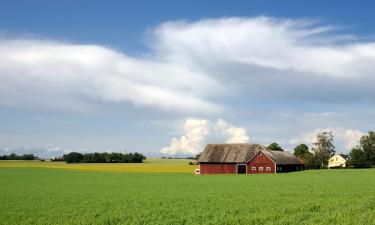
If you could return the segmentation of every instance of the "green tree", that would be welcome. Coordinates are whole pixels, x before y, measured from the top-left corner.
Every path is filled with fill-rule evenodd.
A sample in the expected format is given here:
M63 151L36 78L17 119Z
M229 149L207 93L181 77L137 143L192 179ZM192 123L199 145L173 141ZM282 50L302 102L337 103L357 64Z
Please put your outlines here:
M335 153L335 147L333 144L333 136L332 132L328 131L329 132L325 131L317 134L316 141L313 143L314 159L320 162L321 167L323 167L327 166L329 158Z
M367 167L368 166L368 162L367 161L364 153L363 150L358 147L352 149L349 155L350 161L349 159L349 164L357 168Z
M349 157L350 155L350 164L356 167L367 167L373 165L375 165L375 132L369 130L368 134L361 137L359 146L356 147L351 150Z
M275 143L272 143L266 147L269 149L275 151L283 151L283 150L279 145L278 143L274 142Z
M360 140L360 147L363 151L364 152L364 156L368 164L375 165L375 132L373 131L369 131L367 135L362 136Z
M75 152L71 152L63 156L64 160L68 163L77 163L81 162L84 158L84 157L81 153Z
M297 157L305 158L304 155L308 154L312 154L309 151L308 146L304 144L301 144L297 146L294 149L294 150L293 154Z

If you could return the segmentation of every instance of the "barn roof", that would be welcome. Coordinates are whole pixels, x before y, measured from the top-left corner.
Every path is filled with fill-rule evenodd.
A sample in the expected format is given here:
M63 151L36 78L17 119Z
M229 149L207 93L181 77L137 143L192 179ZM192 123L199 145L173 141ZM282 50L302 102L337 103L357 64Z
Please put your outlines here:
M263 150L262 152L277 164L282 165L298 165L303 164L299 159L289 152L287 151L279 151Z
M239 144L208 144L203 151L200 156L198 160L199 163L246 163L252 159L255 154L262 150L268 150L264 146L257 144L237 143Z

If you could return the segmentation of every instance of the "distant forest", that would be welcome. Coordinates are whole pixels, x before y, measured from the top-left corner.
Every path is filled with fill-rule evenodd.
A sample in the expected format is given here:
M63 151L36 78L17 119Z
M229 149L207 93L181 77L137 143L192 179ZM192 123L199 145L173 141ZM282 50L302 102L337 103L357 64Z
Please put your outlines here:
M76 152L72 152L67 154L66 154L61 157L52 158L51 161L64 161L67 163L141 163L147 158L143 154L137 153L130 153L126 154L120 153L84 153L84 154ZM32 154L27 154L19 155L12 153L12 154L0 156L0 160L31 160L40 159Z
M38 158L32 154L27 154L19 155L12 153L13 154L5 155L0 156L0 160L33 160Z
M63 156L63 160L67 162L68 163L142 163L146 158L145 156L139 153L130 153L126 154L120 153L87 153L83 154L76 152L72 152Z

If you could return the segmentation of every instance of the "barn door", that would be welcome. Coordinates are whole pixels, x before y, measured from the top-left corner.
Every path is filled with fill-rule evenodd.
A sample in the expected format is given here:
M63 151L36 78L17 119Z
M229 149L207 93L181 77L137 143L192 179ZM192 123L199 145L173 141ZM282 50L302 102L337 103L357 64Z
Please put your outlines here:
M246 174L246 164L237 164L237 173L240 174Z

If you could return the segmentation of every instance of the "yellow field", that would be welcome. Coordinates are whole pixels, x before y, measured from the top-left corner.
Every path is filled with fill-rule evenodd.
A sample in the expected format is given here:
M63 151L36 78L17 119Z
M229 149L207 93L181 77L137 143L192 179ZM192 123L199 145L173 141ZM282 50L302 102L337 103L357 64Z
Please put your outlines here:
M116 172L126 172L163 173L194 173L194 170L198 167L195 165L187 165L192 160L182 159L160 159L152 158L147 160L143 163L89 163L67 164L64 162L43 162L39 161L1 160L0 163L0 168L5 167L11 167L34 168L45 168L68 169L76 170L93 171Z

